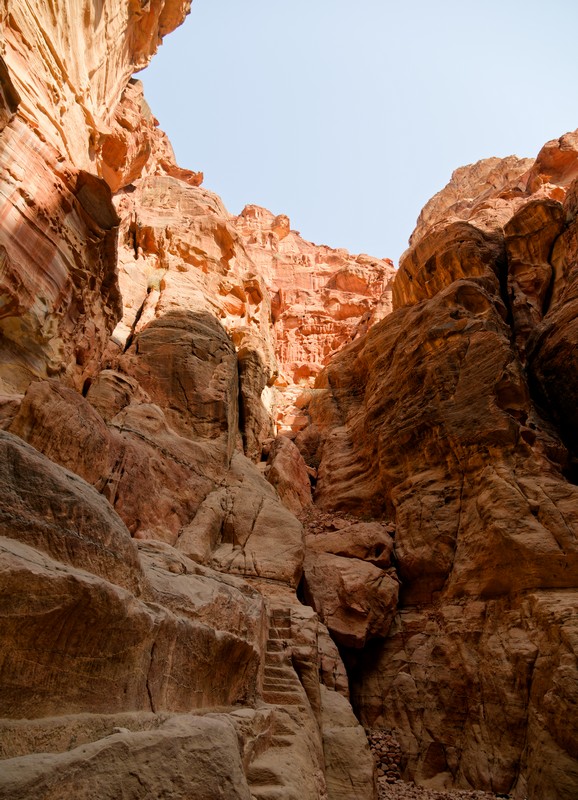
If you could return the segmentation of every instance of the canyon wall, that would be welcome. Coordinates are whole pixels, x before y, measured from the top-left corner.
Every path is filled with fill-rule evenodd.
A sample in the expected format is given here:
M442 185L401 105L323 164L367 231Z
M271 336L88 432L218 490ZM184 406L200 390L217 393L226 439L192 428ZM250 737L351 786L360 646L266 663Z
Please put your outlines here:
M0 440L1 525L0 797L46 798L71 794L87 797L225 797L364 798L376 796L375 768L365 733L352 712L344 663L320 616L296 598L305 556L303 524L294 514L310 506L313 475L289 439L273 443L278 429L296 431L308 421L299 411L329 355L390 309L393 266L386 262L304 242L284 217L250 205L238 216L229 214L218 197L202 187L202 175L179 167L132 74L146 65L164 35L183 21L191 3L179 0L65 0L24 4L6 0L0 4L2 28L0 166Z
M572 798L578 786L575 713L578 600L578 499L574 411L576 378L576 169L578 165L578 135L573 133L547 144L534 162L492 159L457 171L449 185L425 207L393 283L393 312L364 336L338 353L318 380L310 408L318 472L316 501L321 507L395 520L395 567L401 583L399 611L387 638L346 656L355 708L365 725L396 730L406 756L406 776L434 786L476 786L522 798Z
M202 184L203 174L180 168L133 75L147 64L163 37L184 20L188 0L52 0L43 3L0 0L0 479L1 487L0 798L152 796L353 800L377 797L376 771L363 725L398 739L405 777L434 786L475 787L534 799L575 797L578 784L576 715L578 571L576 245L578 135L569 134L545 146L536 160L492 159L456 171L449 185L425 206L397 274L391 262L305 242L284 216L250 204L235 216Z

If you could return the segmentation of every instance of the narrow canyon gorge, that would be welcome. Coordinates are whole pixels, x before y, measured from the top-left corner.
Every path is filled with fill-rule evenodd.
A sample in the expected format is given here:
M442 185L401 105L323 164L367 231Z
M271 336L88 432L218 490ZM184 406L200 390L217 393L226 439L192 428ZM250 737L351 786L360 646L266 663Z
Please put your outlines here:
M516 800L576 800L578 789L578 130L546 143L535 159L494 158L456 169L449 184L425 205L397 271L389 260L310 243L293 230L289 218L252 204L232 215L197 173L180 167L136 76L190 10L190 0L0 0L0 800L376 800L408 791L487 793Z

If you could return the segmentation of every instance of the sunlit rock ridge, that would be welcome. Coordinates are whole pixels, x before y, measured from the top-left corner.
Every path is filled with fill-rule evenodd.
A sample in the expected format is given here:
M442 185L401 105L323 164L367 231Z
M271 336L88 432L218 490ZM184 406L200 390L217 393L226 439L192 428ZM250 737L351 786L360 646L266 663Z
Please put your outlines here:
M396 776L435 788L477 789L534 800L574 799L578 792L578 468L578 243L578 134L546 143L536 159L491 159L456 170L449 184L426 205L400 264L304 241L285 217L251 204L234 216L203 183L202 173L180 168L134 77L189 11L189 0L0 0L0 598L0 798L226 798L230 800L374 800ZM395 763L380 756L379 742L387 742Z

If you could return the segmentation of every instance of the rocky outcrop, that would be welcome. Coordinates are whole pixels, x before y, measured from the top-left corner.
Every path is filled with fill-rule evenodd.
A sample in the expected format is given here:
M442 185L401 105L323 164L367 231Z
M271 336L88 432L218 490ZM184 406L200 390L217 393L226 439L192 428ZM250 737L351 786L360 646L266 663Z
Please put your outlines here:
M519 159L513 155L504 159L492 158L482 160L472 165L460 167L454 171L448 184L428 201L420 213L414 230L410 238L411 250L415 247L424 235L439 224L444 228L448 223L460 220L466 221L474 217L481 228L487 220L493 227L503 219L507 221L517 203L523 203L528 173L535 163L533 159Z
M570 453L570 459L566 472L571 481L576 482L578 449L577 420L574 400L578 386L578 375L575 356L578 331L578 275L576 267L577 243L576 239L578 206L576 201L578 185L574 182L570 187L563 205L563 211L567 221L553 245L551 256L552 276L548 291L548 300L539 323L532 332L529 345L529 373L537 392L538 400L550 413Z
M360 727L344 717L354 758L324 761L319 678L327 682L329 695L344 690L344 668L315 612L300 606L291 588L297 582L303 558L300 523L279 504L274 491L242 454L233 458L231 468L240 483L227 482L221 530L207 552L187 558L191 538L203 526L186 525L174 546L141 530L136 541L106 499L78 475L58 465L11 433L2 432L2 491L6 501L2 517L1 573L2 705L4 717L0 722L0 749L3 760L0 797L51 797L59 774L61 788L76 780L88 796L113 796L120 783L130 788L136 770L141 797L156 789L160 771L178 798L193 791L213 793L211 786L231 785L232 797L264 796L280 791L310 798L347 796L341 788L330 789L331 776L348 786L348 769L355 775L358 798L374 797L373 775L367 760L367 743ZM88 402L56 384L36 384L49 409L51 392L60 402L61 419L75 418L76 430L93 427L97 419ZM107 462L96 460L94 444L85 439L84 462L72 450L67 456L94 481ZM168 436L166 424L160 442L149 429L150 444L170 462L178 442L184 467L188 441ZM55 443L55 433L39 424L32 426L39 444ZM13 421L22 424L34 398L26 397ZM145 438L135 427L123 443ZM200 505L197 515L203 515L217 489ZM199 773L183 781L181 769ZM221 713L191 718L192 711ZM49 452L63 461L63 447ZM102 420L98 432L102 438L108 429ZM100 438L103 454L112 443ZM291 553L292 530L298 541Z
M168 791L174 798L195 796L332 798L375 797L374 777L366 738L349 707L345 667L319 615L296 600L304 561L303 527L256 465L275 431L275 407L282 404L277 335L271 324L276 292L272 249L260 267L251 253L244 221L230 215L215 195L201 187L202 174L180 169L132 74L147 64L163 36L185 19L189 0L153 0L149 3L5 2L0 2L3 46L0 68L0 204L3 223L0 238L0 480L5 501L0 516L1 649L0 796L47 798L76 791L86 797L149 796ZM337 288L331 308L343 301L335 347L345 341L375 308L392 267L384 262L375 266L375 288ZM303 243L313 267L327 283L353 256ZM340 710L327 728L322 715L321 685L326 683L325 708L339 692ZM271 228L271 240L285 236L298 247L301 241L284 218ZM309 474L295 446L295 465L304 472L302 504L310 503ZM324 754L324 735L333 743L331 759ZM315 365L326 353L308 356Z
M375 767L360 719L379 748L380 785L399 774L432 787L474 787L534 800L571 800L578 785L575 718L578 590L577 280L578 138L574 132L546 145L535 160L491 159L460 169L424 209L395 279L391 262L305 242L285 217L250 204L236 217L202 184L202 174L181 169L133 77L188 11L189 0L20 3L0 0L3 41L0 68L0 484L4 500L0 514L0 756L0 797L45 798L78 791L83 797L154 796L358 800L376 797Z
M315 500L323 506L395 520L395 564L401 583L399 614L385 642L372 642L362 654L346 653L355 707L366 725L395 731L407 756L404 775L432 785L474 787L525 797L571 798L576 790L576 755L568 737L574 738L571 695L576 673L561 666L577 658L571 631L578 579L578 491L572 481L575 446L572 401L574 385L572 275L574 138L569 136L545 148L532 170L522 177L516 172L510 198L503 182L474 201L449 207L443 192L423 216L411 249L405 254L393 286L394 312L337 355L319 378L310 407L318 477ZM561 153L547 180L537 181L545 154ZM479 181L480 164L464 174Z
M32 766L30 756L11 759L0 780L0 796L27 799L77 793L86 798L118 798L119 787L135 796L160 796L168 791L175 797L192 796L206 798L218 796L232 800L250 800L251 793L245 777L234 725L226 715L204 717L184 715L180 718L152 719L149 729L133 731L126 727L115 726L106 737L60 753L36 755Z
M270 294L277 356L284 379L288 383L311 385L310 379L315 377L331 355L345 343L391 310L391 283L394 273L392 262L373 258L366 255L352 256L345 250L338 250L304 241L297 232L290 230L290 220L284 215L275 217L271 212L257 206L247 206L235 221L249 254L266 282Z
M508 295L516 343L521 362L525 361L527 342L542 319L543 313L547 309L552 282L552 267L550 263L550 256L553 244L562 232L565 223L563 205L555 200L539 199L524 205L509 221L504 229L508 266Z
M276 431L296 432L308 422L303 411L310 399L307 391L329 356L390 310L392 263L308 243L290 228L287 216L275 217L265 209L248 205L238 218L228 214L218 197L202 188L163 173L145 177L118 195L117 208L122 220L120 238L120 284L126 309L113 337L120 347L129 346L135 334L165 314L184 308L218 318L236 346L239 361L242 435L246 455L258 461L264 441ZM145 169L157 174L154 158Z
M358 649L364 647L370 639L386 637L397 610L399 581L391 563L393 540L387 527L377 522L357 522L334 516L325 517L309 512L306 517L307 525L305 541L306 555L304 564L303 589L304 598L315 609L337 643L342 646Z
M262 598L255 592L243 595L243 584L198 570L194 564L160 549L140 553L125 526L103 497L78 476L56 465L16 437L3 431L1 438L3 453L2 493L6 501L2 514L3 678L1 689L4 716L16 719L85 712L106 713L140 710L189 711L215 701L227 704L252 695L257 689L260 637L265 615ZM234 659L236 676L224 674L215 681L215 663L229 663ZM237 608L238 634L233 617L219 617L219 607L224 601ZM170 584L170 600L163 599ZM193 663L187 653L197 653Z
M317 475L315 470L307 467L299 450L292 440L285 436L278 436L270 445L264 473L267 479L276 489L281 500L287 508L298 514L311 507L312 502L311 485L311 478Z
M0 182L2 230L0 245L0 290L2 298L0 365L0 383L5 393L22 392L31 380L56 376L78 389L99 370L108 338L123 310L116 277L117 218L108 184L102 179L113 125L124 124L128 134L130 123L121 118L114 120L114 112L134 70L146 66L162 37L182 22L190 6L189 0L160 0L145 4L106 2L94 5L60 1L26 4L4 0L0 5L0 22L3 31L2 94L2 137L0 143ZM130 147L142 150L133 140Z
M321 690L323 737L323 743L327 769L328 792L333 798L370 798L375 790L367 776L373 773L372 755L361 746L365 740L365 733L355 717L347 700L338 693L330 691L322 685ZM351 759L351 752L358 752L362 753L360 761L352 766Z

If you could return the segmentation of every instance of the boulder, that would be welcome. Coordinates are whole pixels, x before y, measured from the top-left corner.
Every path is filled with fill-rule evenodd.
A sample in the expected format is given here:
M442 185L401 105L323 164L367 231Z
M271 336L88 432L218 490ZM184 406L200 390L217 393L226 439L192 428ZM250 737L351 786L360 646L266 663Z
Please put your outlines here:
M278 436L271 445L264 474L266 478L276 489L284 505L297 515L312 504L310 476L305 463L296 445L288 437Z
M348 702L341 695L322 686L321 690L323 717L323 741L326 769L328 800L377 800L377 790L374 759L369 749L366 734L355 717Z
M58 794L71 795L78 793L87 800L117 800L120 791L127 796L137 797L170 795L175 800L185 800L193 796L201 800L210 800L217 796L229 800L250 800L251 795L244 772L235 727L225 716L207 717L184 715L170 718L153 730L130 731L126 729L113 733L105 738L76 747L61 753L46 753L15 758L3 762L0 778L0 797L18 800L48 800Z
M366 561L383 569L391 566L391 560L394 544L393 538L385 525L376 521L349 524L345 522L344 526L334 530L330 530L307 535L305 541L307 549L319 553L328 553L349 558L354 558Z
M397 610L399 583L396 577L369 563L353 558L346 558L326 553L307 552L304 567L304 590L306 601L313 606L338 644L354 648L362 648L370 638L386 636Z

